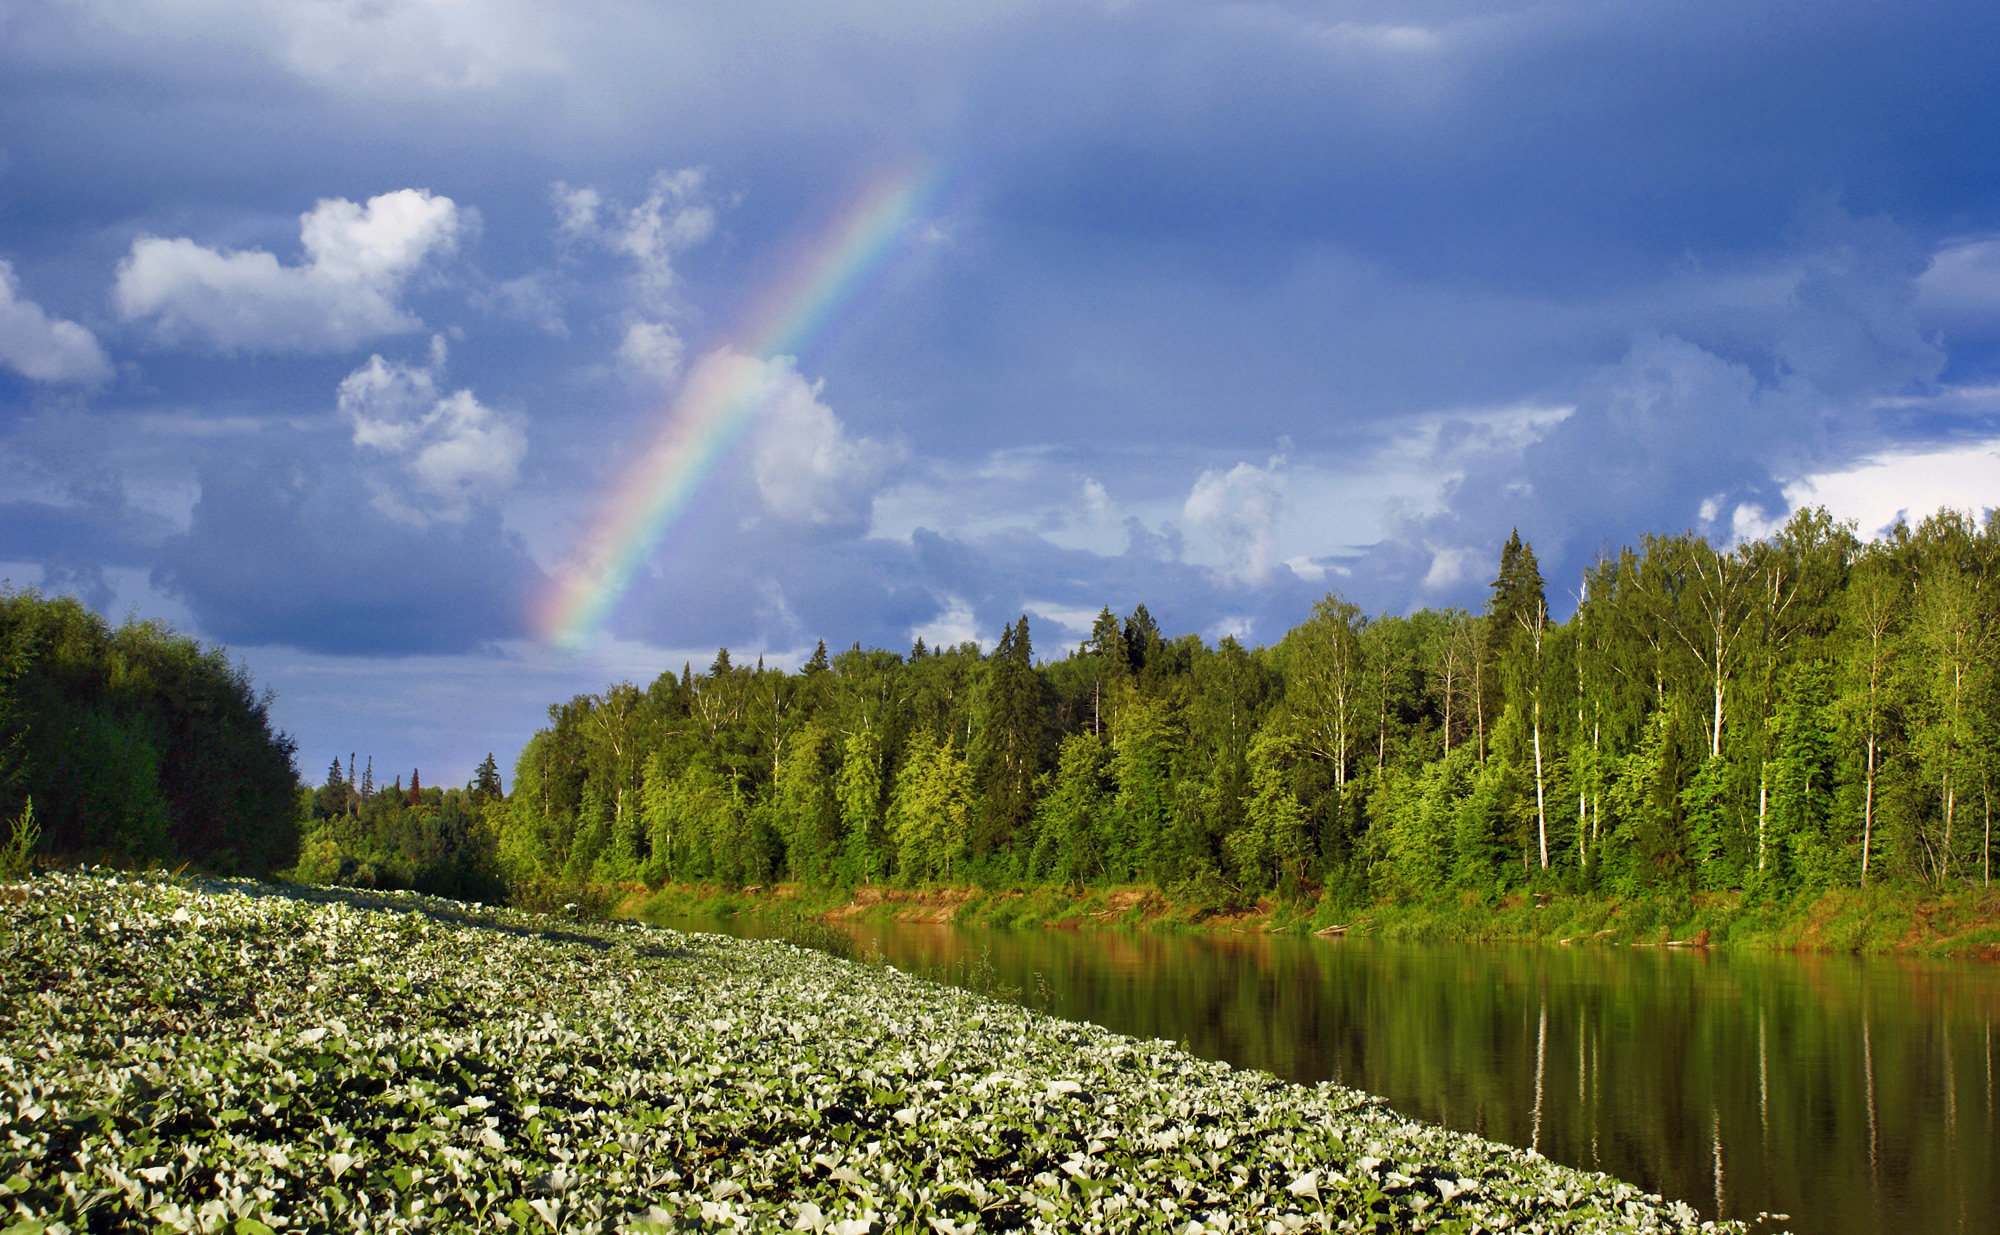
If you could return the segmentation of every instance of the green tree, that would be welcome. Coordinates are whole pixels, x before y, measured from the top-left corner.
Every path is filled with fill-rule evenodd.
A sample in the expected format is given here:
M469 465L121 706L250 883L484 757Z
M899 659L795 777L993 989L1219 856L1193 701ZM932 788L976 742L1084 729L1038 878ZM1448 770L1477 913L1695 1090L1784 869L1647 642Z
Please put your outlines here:
M890 842L883 825L883 770L880 743L872 731L862 730L849 734L844 741L837 790L841 827L844 836L843 869L847 879L865 882L878 881L886 875L890 862Z
M500 773L493 753L489 752L476 769L470 792L481 801L503 797L504 793ZM338 760L334 768L338 771Z
M1039 803L1035 832L1036 840L1029 866L1030 875L1077 887L1106 878L1112 793L1109 752L1102 740L1086 732L1065 737L1059 749L1057 767L1052 785Z
M971 839L971 855L974 859L1005 852L1034 815L1033 789L1042 765L1046 730L1042 683L1035 671L1026 615L1006 629L987 666L975 770L982 807L980 824Z
M840 809L834 778L833 764L836 751L831 734L816 722L808 722L789 742L778 769L775 790L787 865L791 878L814 884L829 883L838 857Z
M898 874L909 885L949 879L966 847L974 802L972 773L959 750L948 742L939 742L926 731L919 731L909 748L897 780L890 810L890 829L896 843Z
M1835 805L1838 746L1837 724L1833 711L1833 673L1825 661L1809 660L1797 663L1790 669L1774 728L1775 756L1772 762L1771 844L1784 862L1775 873L1781 887L1794 882L1819 890L1843 880L1847 873L1846 848L1836 826Z

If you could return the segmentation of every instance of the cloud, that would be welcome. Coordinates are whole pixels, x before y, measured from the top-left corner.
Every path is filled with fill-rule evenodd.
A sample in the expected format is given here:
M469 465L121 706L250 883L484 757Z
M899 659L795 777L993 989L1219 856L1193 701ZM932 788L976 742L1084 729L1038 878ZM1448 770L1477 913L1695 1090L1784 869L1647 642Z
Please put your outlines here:
M1890 451L1836 471L1808 476L1785 486L1784 496L1793 508L1824 505L1836 519L1853 519L1863 537L1882 534L1899 518L1918 521L1942 507L1980 512L2000 505L2000 439L1935 450Z
M1986 235L1953 240L1938 248L1918 282L1918 307L1927 319L1945 322L1954 334L2000 334L2000 237Z
M367 482L338 460L302 448L306 442L269 442L208 460L199 473L201 492L186 532L163 543L151 574L154 585L184 601L207 636L241 644L281 645L334 654L394 655L469 651L495 640L524 636L526 600L542 584L541 576L492 506L473 507L465 520L416 527L370 502Z
M1834 402L1930 386L1945 368L1946 356L1938 341L1924 331L1917 315L1918 296L1929 259L1899 227L1886 216L1854 218L1831 199L1810 204L1801 217L1800 274L1789 304L1778 323L1774 352L1785 374L1810 382L1817 394Z
M1513 527L1534 545L1548 579L1572 581L1597 556L1648 534L1696 530L1723 544L1768 534L1806 493L1793 479L1841 473L1850 461L1876 454L1905 404L1938 405L1934 389L1947 357L1918 326L1918 283L1928 260L1890 220L1851 218L1834 203L1815 201L1804 211L1788 261L1790 292L1751 326L1747 320L1710 347L1678 333L1636 331L1620 360L1595 367L1563 393L1561 417L1535 417L1516 437L1436 438L1434 464L1449 477L1433 510L1408 512L1356 566L1356 588L1398 607L1420 598L1470 601L1482 570Z
M376 492L376 506L394 517L421 525L433 519L463 523L478 501L496 496L514 485L528 443L515 421L481 404L469 389L441 393L447 352L442 338L434 336L428 364L420 368L386 361L378 354L341 381L337 399L339 413L351 425L353 445L392 460L405 484Z
M766 512L789 523L858 534L867 528L872 512L872 500L887 473L904 455L896 446L850 435L840 420L820 398L822 383L807 383L788 356L762 362L760 399L766 410L754 461L757 486Z
M919 638L923 639L927 646L934 649L954 648L964 643L981 643L981 633L974 612L964 599L955 595L943 595L938 600L939 610L933 617L922 623L911 627L909 632L912 642Z
M644 378L662 383L670 381L679 374L685 344L672 327L664 323L641 320L630 324L617 351L617 359L629 372Z
M32 380L51 383L94 383L108 378L113 373L110 360L90 330L72 321L50 318L38 304L19 295L19 286L11 263L0 258L0 362Z
M553 279L549 271L536 271L514 279L500 282L489 291L482 291L469 298L473 308L530 323L556 338L567 339L571 333L564 319L562 299L552 286Z
M139 237L119 266L112 299L126 321L150 319L164 341L205 343L221 351L342 351L371 338L421 329L421 321L398 304L404 285L428 258L453 251L468 222L453 200L418 189L403 189L370 198L364 206L341 198L323 199L301 217L302 264L288 267L264 250L218 251L184 238Z
M1283 506L1287 479L1285 458L1273 457L1265 468L1241 462L1227 472L1208 469L1199 476L1182 509L1187 522L1213 542L1219 559L1214 567L1221 577L1247 583L1261 582L1271 566L1273 535Z
M566 24L542 6L520 0L490 0L473 6L452 0L397 0L391 3L359 5L329 4L280 5L268 9L282 35L285 59L298 72L355 91L414 83L432 91L485 90L510 77L558 75L570 62L563 47Z
M656 172L647 197L637 205L626 209L609 202L593 187L573 188L559 181L551 189L561 233L629 257L636 267L636 281L644 304L663 309L678 279L672 261L681 253L708 239L715 232L715 209L702 199L706 171L687 167L674 172Z
M674 295L679 279L673 260L680 254L710 238L715 228L715 210L703 198L705 172L699 168L686 168L673 172L659 171L654 175L647 198L629 209L612 202L593 186L573 187L559 181L550 188L561 237L630 259L633 267L632 284L635 311L628 320L616 352L617 362L629 375L658 384L671 381L680 374L684 345L678 332L666 317L681 308Z

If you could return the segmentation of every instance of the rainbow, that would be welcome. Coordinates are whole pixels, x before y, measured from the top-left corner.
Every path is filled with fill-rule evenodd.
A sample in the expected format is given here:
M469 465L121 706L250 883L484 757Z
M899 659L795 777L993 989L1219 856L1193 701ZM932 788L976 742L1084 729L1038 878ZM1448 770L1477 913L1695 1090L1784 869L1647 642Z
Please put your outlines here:
M778 377L766 360L797 355L827 332L841 312L907 242L912 226L935 196L941 178L933 167L902 168L873 182L757 304L732 343L713 350L696 363L664 413L652 441L625 470L586 535L572 564L558 575L531 615L535 629L546 639L564 647L577 648L599 629L628 587L635 572L679 519L776 391Z

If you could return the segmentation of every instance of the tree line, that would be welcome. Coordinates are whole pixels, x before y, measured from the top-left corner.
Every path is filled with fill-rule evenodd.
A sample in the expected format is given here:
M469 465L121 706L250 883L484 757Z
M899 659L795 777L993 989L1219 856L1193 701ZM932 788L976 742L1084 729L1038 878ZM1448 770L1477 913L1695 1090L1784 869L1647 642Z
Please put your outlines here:
M297 848L297 785L292 740L269 722L270 697L257 691L246 668L231 664L225 652L182 635L157 622L128 621L114 628L74 599L0 588L0 814L12 845L33 842L38 857L111 862L129 866L188 863L223 872L266 873L292 863Z
M1775 895L1892 879L1934 888L1991 880L1993 779L2000 766L2000 711L1991 644L2000 598L2000 521L1945 511L1866 543L1821 510L1809 510L1766 539L1722 548L1697 535L1655 536L1596 562L1576 582L1568 620L1555 621L1533 548L1512 536L1481 612L1447 609L1371 617L1334 593L1270 647L1163 634L1142 605L1121 619L1106 608L1080 646L1038 661L1025 615L993 647L819 650L797 672L735 663L724 649L709 666L558 703L516 760L513 791L490 815L495 862L509 879L567 885L595 882L1103 884L1149 882L1193 899L1334 893L1346 898L1541 889L1626 893L1744 888Z
M423 786L420 769L412 768L407 789L398 773L390 783L377 786L370 756L357 775L356 754L350 753L345 769L335 756L322 785L301 791L299 811L303 833L300 859L290 874L302 881L408 889L463 899L501 901L509 892L497 862L495 839L507 808L497 762L489 753L465 788Z

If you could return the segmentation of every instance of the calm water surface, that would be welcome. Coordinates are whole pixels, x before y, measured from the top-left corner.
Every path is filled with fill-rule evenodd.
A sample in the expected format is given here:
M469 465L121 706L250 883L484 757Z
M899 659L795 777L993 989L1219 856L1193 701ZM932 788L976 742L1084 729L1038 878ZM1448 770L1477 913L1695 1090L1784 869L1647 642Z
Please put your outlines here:
M2000 1139L1996 1139L1994 1024L2000 1017L2000 965L1895 959L1722 953L1661 949L1422 946L1255 935L1161 936L1110 931L984 931L899 924L856 928L859 943L902 969L963 981L982 963L1029 1002L1133 1036L1179 1040L1199 1054L1305 1082L1329 1079L1382 1096L1403 1112L1627 1179L1716 1216L1785 1213L1803 1235L2000 1231ZM741 934L767 933L757 922L669 923Z

